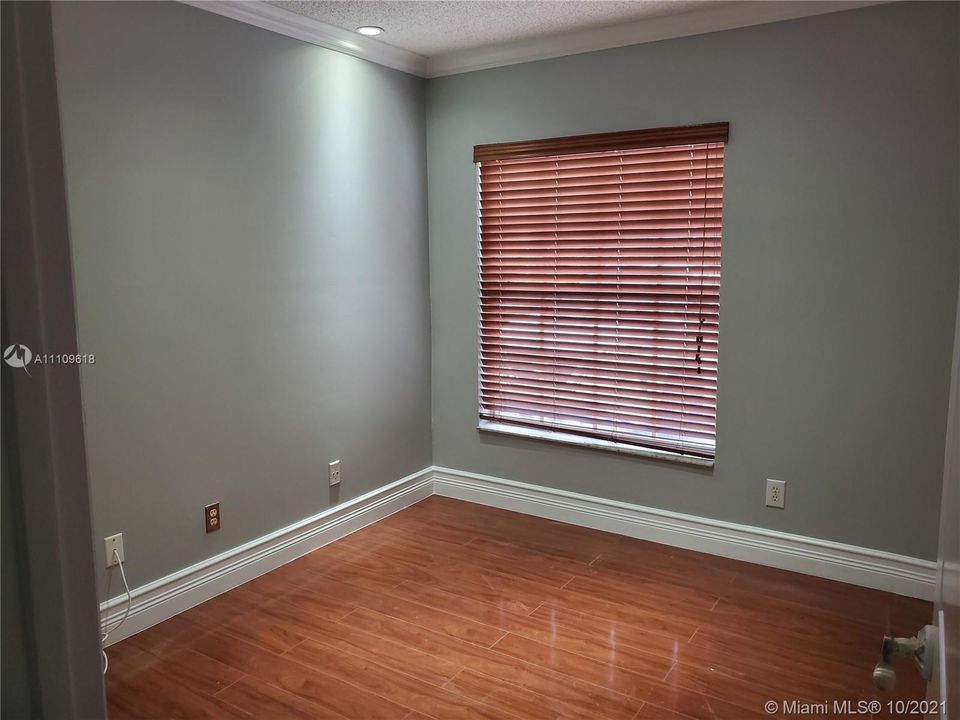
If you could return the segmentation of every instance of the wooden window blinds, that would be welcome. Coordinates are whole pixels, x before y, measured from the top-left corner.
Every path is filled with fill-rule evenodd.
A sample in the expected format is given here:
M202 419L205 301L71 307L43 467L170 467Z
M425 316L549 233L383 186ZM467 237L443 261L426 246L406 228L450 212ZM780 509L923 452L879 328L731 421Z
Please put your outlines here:
M514 425L705 458L715 456L719 302L724 154L728 124L714 124L478 146L473 150L479 178L480 333L480 422Z

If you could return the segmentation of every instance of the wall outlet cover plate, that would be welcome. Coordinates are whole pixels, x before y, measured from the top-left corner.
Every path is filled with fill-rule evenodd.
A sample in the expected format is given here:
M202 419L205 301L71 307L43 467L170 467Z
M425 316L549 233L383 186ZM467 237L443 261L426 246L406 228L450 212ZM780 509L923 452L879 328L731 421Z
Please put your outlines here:
M121 532L104 538L104 554L106 567L112 567L121 563L125 560L124 555L123 536ZM114 550L119 558L119 563L114 555Z
M785 481L767 479L766 484L766 506L783 509L785 505Z
M205 523L205 529L207 533L210 533L219 530L221 526L221 517L219 505L219 502L207 505L204 509Z

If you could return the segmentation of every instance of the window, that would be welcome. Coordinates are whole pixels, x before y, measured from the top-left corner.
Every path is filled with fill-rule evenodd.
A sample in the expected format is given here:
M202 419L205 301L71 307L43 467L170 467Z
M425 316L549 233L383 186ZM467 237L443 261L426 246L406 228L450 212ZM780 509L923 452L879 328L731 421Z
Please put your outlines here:
M473 150L479 178L480 307L480 428L710 463L715 454L720 272L724 151L729 125L714 124L478 146Z

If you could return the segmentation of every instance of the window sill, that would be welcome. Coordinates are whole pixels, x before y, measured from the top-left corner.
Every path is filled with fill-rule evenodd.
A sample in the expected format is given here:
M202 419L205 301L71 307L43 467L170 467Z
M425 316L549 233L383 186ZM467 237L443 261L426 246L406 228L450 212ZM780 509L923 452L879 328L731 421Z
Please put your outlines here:
M478 426L479 431L495 433L530 439L541 440L605 451L632 455L708 468L714 467L714 459L685 455L665 450L653 449L630 444L594 438L589 438L565 432L525 427L481 419Z

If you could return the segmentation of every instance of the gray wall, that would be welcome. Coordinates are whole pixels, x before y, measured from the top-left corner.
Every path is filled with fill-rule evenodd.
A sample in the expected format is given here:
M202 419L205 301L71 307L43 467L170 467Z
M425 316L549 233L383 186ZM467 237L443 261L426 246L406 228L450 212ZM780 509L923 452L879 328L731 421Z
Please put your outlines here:
M881 531L883 513L933 518L938 501L957 262L958 130L957 5L886 6L467 74L426 82L410 76L173 3L57 3L53 10L82 351L97 353L97 363L82 370L96 538L123 531L131 583L140 585L422 468L431 462L431 384L434 460L439 464L670 509L933 558L936 522L925 533L904 522ZM714 471L477 433L476 427L476 326L475 181L470 149L475 143L719 120L731 121L726 184L718 454ZM788 480L786 511L762 508L764 477ZM224 530L204 535L201 506L221 501ZM338 457L345 463L341 497L326 488L326 463ZM429 271L426 207L429 166Z
M956 3L890 5L435 79L428 84L429 231L432 309L434 460L437 464L677 511L934 559L958 262L958 48ZM714 471L477 432L475 171L470 158L473 144L712 121L730 121L731 139L726 154L717 459ZM763 508L766 477L787 480L786 510Z
M81 352L96 353L96 363L81 370L96 538L123 531L129 580L138 586L423 468L431 461L429 316L423 80L175 3L55 3L54 22ZM224 529L205 535L202 507L220 500ZM327 463L339 457L344 465L340 498L327 488Z

